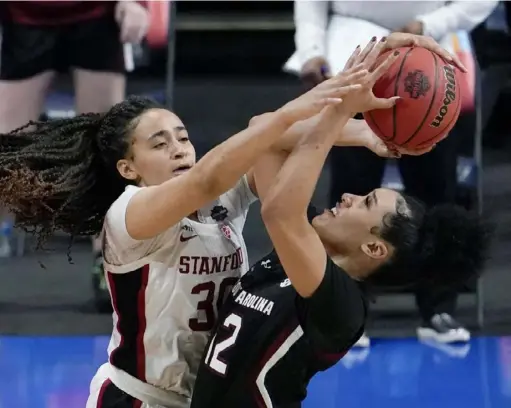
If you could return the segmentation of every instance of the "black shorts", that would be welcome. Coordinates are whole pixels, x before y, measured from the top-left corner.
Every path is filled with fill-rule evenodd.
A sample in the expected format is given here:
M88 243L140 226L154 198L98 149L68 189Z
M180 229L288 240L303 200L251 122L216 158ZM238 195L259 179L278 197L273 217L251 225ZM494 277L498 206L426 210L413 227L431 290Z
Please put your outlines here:
M105 380L100 390L98 398L96 408L139 408L142 406L142 402L127 394L116 386L109 380Z
M94 71L102 72L125 73L123 46L120 41L119 27L112 16L108 16L66 25L56 26L39 26L25 25L8 22L2 25L0 72L0 80L15 80L26 79L46 71L65 71L71 68L81 68Z

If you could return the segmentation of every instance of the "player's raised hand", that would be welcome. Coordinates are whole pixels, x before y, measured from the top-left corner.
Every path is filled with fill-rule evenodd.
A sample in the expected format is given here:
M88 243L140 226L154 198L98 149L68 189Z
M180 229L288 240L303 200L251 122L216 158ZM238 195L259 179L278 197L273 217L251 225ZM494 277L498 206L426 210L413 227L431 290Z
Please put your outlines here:
M371 129L365 120L352 120L349 126L345 127L343 133L335 143L336 146L357 147L363 147L367 148L379 156L389 158L398 158L404 155L410 155L417 156L427 153L432 150L433 146L422 149L410 150L385 142L376 135Z
M283 106L279 111L284 114L288 121L292 123L297 121L306 119L318 113L324 108L328 106L338 105L342 103L344 98L362 89L361 83L366 83L369 73L361 64L357 67L352 67L349 71L343 72L323 82L307 92Z
M395 32L389 35L386 42L384 50L390 50L402 47L411 47L416 46L425 48L435 53L445 60L459 68L463 72L467 72L467 69L456 55L450 53L442 47L432 38L427 36L410 34L410 33Z
M399 50L389 54L385 59L378 61L378 59L385 47L386 39L382 38L379 42L374 36L364 49L357 48L348 61L343 72L345 76L350 77L353 72L365 72L369 73L357 81L362 85L359 91L352 93L345 98L344 108L349 108L353 114L376 109L385 109L394 106L399 97L385 98L378 98L373 94L372 89L377 80L385 73L396 60L399 55Z

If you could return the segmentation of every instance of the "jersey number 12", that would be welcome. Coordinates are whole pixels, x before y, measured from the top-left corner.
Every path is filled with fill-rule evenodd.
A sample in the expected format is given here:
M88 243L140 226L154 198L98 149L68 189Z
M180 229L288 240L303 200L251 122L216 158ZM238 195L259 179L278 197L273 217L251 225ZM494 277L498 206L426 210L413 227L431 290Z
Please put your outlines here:
M221 354L230 348L234 345L241 329L242 325L242 319L239 315L232 313L223 322L222 326L228 329L232 329L231 334L224 340L216 344L216 334L212 339L206 355L205 361L208 366L217 373L221 375L225 375L227 371L227 363L221 359Z

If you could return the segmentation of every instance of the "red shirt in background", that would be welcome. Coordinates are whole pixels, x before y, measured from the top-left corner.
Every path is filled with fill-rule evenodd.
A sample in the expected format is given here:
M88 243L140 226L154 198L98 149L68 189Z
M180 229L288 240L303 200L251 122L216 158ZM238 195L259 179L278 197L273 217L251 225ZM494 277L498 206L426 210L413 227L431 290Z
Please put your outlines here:
M0 14L2 21L7 21L19 24L44 26L53 25L71 24L81 21L99 18L114 14L114 10L117 2L113 1L0 1Z

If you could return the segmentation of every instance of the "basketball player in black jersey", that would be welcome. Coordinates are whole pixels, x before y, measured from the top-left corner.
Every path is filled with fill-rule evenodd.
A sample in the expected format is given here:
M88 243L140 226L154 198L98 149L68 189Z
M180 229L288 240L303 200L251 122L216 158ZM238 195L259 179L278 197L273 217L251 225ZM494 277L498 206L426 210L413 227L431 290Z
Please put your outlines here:
M315 128L295 148L288 158L275 152L266 154L259 161L255 170L257 192L262 202L262 217L275 249L268 256L257 262L235 286L223 309L199 371L192 400L191 408L212 408L299 407L306 394L306 388L313 375L334 365L363 334L367 310L362 282L378 286L403 286L425 281L435 285L457 285L481 270L488 244L487 230L479 218L455 206L443 206L426 211L423 205L409 197L387 189L377 189L365 196L344 195L335 208L319 213L309 204L322 167L340 126L344 126L352 112L362 112L373 95L370 89L376 74L362 93L348 95L339 107L324 109ZM372 43L350 63L359 63L374 56L381 44Z

